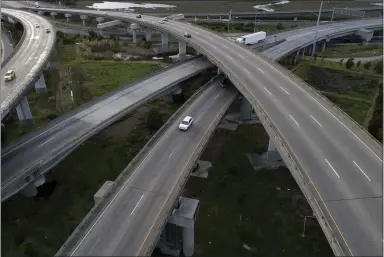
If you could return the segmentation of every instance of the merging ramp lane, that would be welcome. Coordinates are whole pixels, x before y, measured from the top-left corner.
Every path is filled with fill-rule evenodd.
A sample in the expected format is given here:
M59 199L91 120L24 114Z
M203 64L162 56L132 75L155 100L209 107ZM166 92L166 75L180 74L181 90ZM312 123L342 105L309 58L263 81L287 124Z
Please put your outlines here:
M280 152L291 172L307 197L335 253L346 255L357 255L366 256L381 255L383 242L382 233L382 146L365 131L330 102L302 81L275 63L266 60L248 49L207 30L184 23L169 21L160 25L157 18L143 15L142 19L136 19L134 14L111 12L102 13L88 10L64 10L68 13L83 13L96 16L104 15L109 18L131 21L162 31L168 32L178 39L183 40L206 56L224 72L252 105ZM184 167L192 156L192 152L186 150L176 159L184 161L167 167L170 157L163 154L168 153L171 146L185 145L192 146L205 134L195 134L190 130L181 137L165 134L151 150L146 158L133 174L113 196L106 201L106 207L97 215L97 219L75 239L68 246L67 252L77 255L144 255L150 252L164 222L164 215L172 209L167 196L173 194L168 189L177 183L178 177L185 173ZM382 26L382 20L357 21L352 27L348 26L318 32L320 37L368 27ZM190 110L183 114L208 115L216 109L204 105L210 103L217 104L216 98L211 96L200 103L198 111ZM283 56L294 47L299 47L310 43L310 35L315 35L313 30L306 39L297 38L296 44L289 46L289 42L282 43L279 47L286 47L276 55ZM195 127L200 131L209 130L211 126L204 122ZM145 191L150 189L158 193L163 192L165 196L153 196ZM183 36L186 31L193 36L186 40ZM212 87L212 91L218 92L216 87ZM279 59L270 55L269 59ZM209 94L204 92L199 98ZM133 187L143 188L135 191ZM225 106L223 102L217 105Z
M25 95L37 79L42 72L47 63L54 46L56 35L53 27L48 20L38 15L28 12L3 8L1 10L3 15L10 16L14 19L18 20L24 26L24 33L20 47L13 54L12 58L2 67L0 72L1 86L1 117L4 118L12 108L14 108ZM4 82L4 75L9 70L14 70L16 74L16 78L13 80L8 82ZM52 32L48 34L44 31L48 27ZM35 24L40 24L38 29Z
M210 62L203 57L198 57L181 64L174 65L132 85L124 87L116 92L112 92L88 103L34 132L27 135L23 138L6 148L2 150L2 185L2 200L6 199L25 187L28 183L39 175L43 174L60 161L84 141L107 126L111 124L147 101L165 93L181 82L191 77L212 66Z
M88 231L83 232L87 234L76 243L71 251L65 251L59 254L69 256L148 256L147 249L152 248L157 236L169 214L170 210L188 178L190 171L216 126L235 97L237 91L233 88L220 88L220 79L208 87L204 93L197 97L192 104L185 103L185 109L174 116L152 148L146 154L142 156L142 160L129 170L130 176L110 199L102 202L107 204L98 215L94 217L94 221ZM178 126L183 119L185 113L193 117L194 122L188 131L179 131Z

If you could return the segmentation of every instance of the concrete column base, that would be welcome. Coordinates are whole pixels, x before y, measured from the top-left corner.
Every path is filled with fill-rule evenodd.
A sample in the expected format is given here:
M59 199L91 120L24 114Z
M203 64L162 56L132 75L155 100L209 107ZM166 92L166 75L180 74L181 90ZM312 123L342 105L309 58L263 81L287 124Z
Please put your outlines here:
M36 81L35 85L35 89L36 93L46 93L48 91L46 85L45 80L43 75L40 75L39 79Z
M32 184L28 185L28 186L24 188L22 192L23 196L31 198L36 196L38 193L37 187L35 185Z
M208 161L204 161L200 160L196 163L195 169L192 171L190 176L202 178L207 178L208 176L208 170L212 167L212 163Z
M33 118L29 106L28 101L26 97L24 97L16 108L16 109L20 123L20 124L22 127L33 126L34 124Z
M270 139L269 138L269 142L267 154L267 159L270 161L280 161L283 159L277 150L276 146L275 146L273 141Z
M100 202L109 191L112 185L113 185L113 181L106 181L103 185L96 193L94 196L94 200L95 204L96 205Z

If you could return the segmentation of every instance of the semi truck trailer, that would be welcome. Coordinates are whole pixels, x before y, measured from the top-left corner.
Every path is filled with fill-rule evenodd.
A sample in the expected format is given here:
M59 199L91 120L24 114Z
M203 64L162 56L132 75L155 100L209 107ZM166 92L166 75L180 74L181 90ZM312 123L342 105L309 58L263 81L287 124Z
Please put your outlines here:
M243 36L236 39L236 42L248 45L253 44L255 44L265 39L266 37L266 32L262 31L260 31L255 33Z

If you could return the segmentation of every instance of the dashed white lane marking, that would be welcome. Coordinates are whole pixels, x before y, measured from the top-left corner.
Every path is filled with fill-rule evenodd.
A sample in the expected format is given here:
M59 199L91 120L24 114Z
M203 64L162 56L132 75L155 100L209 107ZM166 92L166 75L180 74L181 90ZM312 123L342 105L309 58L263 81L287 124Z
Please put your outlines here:
M336 171L326 158L325 159L325 160L329 166L330 166L332 170L336 175L339 179L340 177Z
M299 126L298 122L294 119L292 115L289 114L289 117L295 122L297 126Z
M227 49L229 48L227 46L223 44L222 46Z
M258 68L259 71L263 73L265 72L262 70L263 69Z
M218 93L215 97L214 99L217 99L219 97L220 93Z
M250 76L251 74L247 69L244 69Z
M363 174L370 182L371 180L362 169L354 160L353 162L356 166Z
M319 123L321 122L318 122L311 114L310 117L321 127L323 126Z
M54 139L54 137L53 137L49 139L42 143L43 144L38 145L38 147L40 147L44 145L50 141Z
M195 119L195 123L197 123L201 116L202 115L198 116L196 120Z
M171 157L175 151L175 149L173 149L169 156L170 159Z
M264 88L268 93L269 94L272 96L272 94L265 86Z
M289 92L282 87L280 86L281 89L288 95L290 95Z
M137 203L131 213L132 215L134 213L136 208L137 208L141 201L144 195L143 193L142 195Z
M231 60L233 60L232 57L227 55L226 57Z
M238 54L240 58L245 59L244 56L243 56L239 54Z

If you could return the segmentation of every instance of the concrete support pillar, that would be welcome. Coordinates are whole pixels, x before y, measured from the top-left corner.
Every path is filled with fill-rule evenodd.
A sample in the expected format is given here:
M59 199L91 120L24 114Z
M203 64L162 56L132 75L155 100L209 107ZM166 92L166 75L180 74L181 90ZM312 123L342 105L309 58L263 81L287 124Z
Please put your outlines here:
M80 19L82 20L82 25L85 26L86 26L86 19L88 18L87 15L80 15Z
M137 41L136 30L134 29L132 29L132 37L133 43L136 43Z
M168 43L169 33L167 32L161 32L161 35L162 47L168 47Z
M32 114L29 107L28 101L26 97L24 97L16 108L18 116L20 123L21 126L33 126L34 122L33 119Z
M217 68L217 74L221 74L222 72L220 68L218 66Z
M325 40L322 44L322 46L321 51L324 52L326 47L326 42Z
M301 60L304 60L305 52L306 49L304 48L303 47L302 52Z
M46 93L47 91L47 89L45 81L43 74L42 73L37 81L36 80L35 87L36 93Z
M194 227L190 228L184 227L183 230L182 238L183 246L183 255L187 257L193 256L194 252Z
M296 54L294 58L294 64L296 64L299 57L300 50L298 50L297 49Z
M185 41L179 41L179 57L180 61L182 61L186 59L186 45L187 45Z
M311 45L309 46L308 46L307 50L307 54L310 55L311 55L312 51L312 47L314 46Z
M151 30L148 26L145 31L145 37L146 41L151 41L152 35L152 34Z
M70 22L70 18L72 17L72 14L67 13L66 15L65 13L65 16L67 20L67 22Z
M241 107L241 112L240 116L242 120L251 120L252 118L252 106L247 99L243 96L242 98Z
M104 18L102 17L97 17L96 20L98 24L102 23L104 20Z
M51 12L50 14L53 20L54 18L55 20L55 16L59 15L55 12Z
M30 198L35 197L38 193L37 187L31 183L32 184L30 184L26 187L23 189L22 193L25 197L29 197Z
M135 23L131 23L133 24L130 24L130 28L132 32L132 38L134 43L138 42L137 41L137 35L136 33L139 28L139 25Z
M269 142L267 154L267 159L271 161L278 161L282 160L282 159L274 143L270 138L269 141Z

